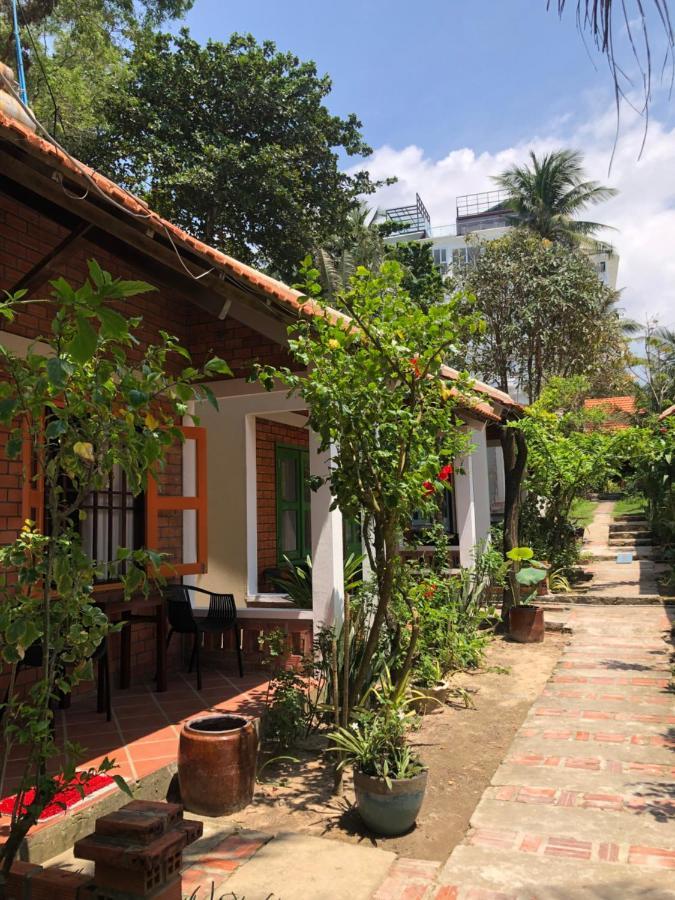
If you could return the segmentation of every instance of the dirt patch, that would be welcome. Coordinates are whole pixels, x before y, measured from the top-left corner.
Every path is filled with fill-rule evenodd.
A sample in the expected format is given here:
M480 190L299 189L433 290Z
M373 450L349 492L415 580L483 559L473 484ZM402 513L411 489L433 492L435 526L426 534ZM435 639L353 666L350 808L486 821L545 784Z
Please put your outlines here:
M346 780L344 797L331 797L332 777L329 760L316 754L323 745L321 737L314 739L310 748L291 751L300 763L284 762L270 764L263 772L264 783L258 786L253 804L242 812L226 820L228 824L273 833L280 831L300 832L352 842L367 842L407 857L444 861L467 830L470 817L534 700L539 695L567 639L561 635L548 633L542 645L519 645L497 638L488 649L485 668L474 674L459 674L453 682L469 691L473 707L467 708L463 705L445 707L424 717L421 727L412 737L429 769L429 783L423 809L415 829L403 836L394 838L374 838L363 826L353 806L354 798L350 779Z

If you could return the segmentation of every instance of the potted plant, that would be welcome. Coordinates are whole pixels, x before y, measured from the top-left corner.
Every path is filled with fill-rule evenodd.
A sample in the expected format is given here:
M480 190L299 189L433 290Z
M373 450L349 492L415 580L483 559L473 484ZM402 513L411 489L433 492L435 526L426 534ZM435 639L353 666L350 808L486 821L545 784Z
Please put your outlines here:
M520 590L513 592L513 605L509 611L509 632L514 641L525 643L544 641L544 609L531 604L537 593L537 587L547 576L547 568L544 564L534 559L534 551L528 547L516 547L507 553L507 557L516 568L515 578Z
M353 766L354 786L358 812L367 827L376 834L392 836L406 833L414 824L423 802L427 781L427 771L415 750L408 743L407 734L415 719L410 703L410 698L406 697L407 679L396 687L393 683L389 671L385 669L378 687L371 690L372 708L360 708L349 726L337 728L330 736L333 750L340 754L339 768Z
M411 695L411 706L414 711L421 715L429 714L446 703L453 689L445 677L439 662L428 654L423 653L415 666L413 688Z
M292 668L288 635L286 631L277 627L261 633L258 638L258 646L263 658L263 665L271 671L276 672L287 669Z

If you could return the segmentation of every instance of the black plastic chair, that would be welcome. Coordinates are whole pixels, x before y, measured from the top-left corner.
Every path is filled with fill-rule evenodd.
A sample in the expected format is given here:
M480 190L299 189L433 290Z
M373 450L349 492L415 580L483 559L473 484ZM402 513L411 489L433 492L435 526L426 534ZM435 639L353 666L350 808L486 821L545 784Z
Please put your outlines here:
M107 636L103 638L90 658L93 662L97 663L97 713L106 712L106 720L110 723L112 716L111 685ZM43 652L42 641L38 640L27 648L23 658L17 665L16 675L24 668L41 668L43 664ZM0 712L0 722L9 699L9 686L6 692L3 706ZM70 702L70 695L61 698L61 705L64 709ZM52 728L55 722L52 718Z
M230 594L217 594L204 589L186 585L172 585L165 589L168 621L170 627L167 639L167 648L174 633L195 635L189 668L190 673L196 662L197 682L198 691L202 689L199 647L203 633L217 633L222 634L231 629L234 633L240 678L244 676L234 596ZM209 596L209 608L206 616L195 616L190 597L190 592L200 593Z

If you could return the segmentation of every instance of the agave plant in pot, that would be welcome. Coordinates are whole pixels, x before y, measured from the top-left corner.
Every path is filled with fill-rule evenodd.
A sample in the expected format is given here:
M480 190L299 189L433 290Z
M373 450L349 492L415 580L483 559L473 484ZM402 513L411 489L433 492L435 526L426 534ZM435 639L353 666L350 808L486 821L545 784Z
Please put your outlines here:
M543 642L545 629L543 608L533 605L532 600L537 594L537 587L547 576L547 565L534 559L534 551L528 547L516 547L509 551L506 555L516 569L515 578L520 590L513 592L513 605L509 611L509 633L513 640L523 643Z
M354 720L349 726L336 729L330 736L331 745L330 749L340 754L340 767L353 766L355 792L358 812L367 827L376 834L391 836L406 833L414 824L423 802L427 781L427 771L416 751L408 742L408 732L417 719L410 705L411 699L407 694L407 682L395 686L386 668L377 687L373 688L366 699L371 705L356 711Z

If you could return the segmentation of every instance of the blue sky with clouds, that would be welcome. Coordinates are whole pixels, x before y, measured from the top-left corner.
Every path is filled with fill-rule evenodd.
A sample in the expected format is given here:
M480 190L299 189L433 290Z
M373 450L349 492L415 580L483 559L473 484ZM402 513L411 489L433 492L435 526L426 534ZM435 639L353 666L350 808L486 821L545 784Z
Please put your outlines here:
M573 0L562 20L540 0L426 0L425 4L399 0L342 0L338 3L312 0L197 0L185 22L198 40L227 39L233 31L248 32L317 63L319 71L333 77L330 110L343 115L354 111L363 122L363 134L375 151L367 165L376 176L397 175L400 182L373 199L384 206L410 201L418 189L438 225L454 221L454 195L489 189L491 176L512 162L524 160L530 147L540 151L571 145L585 152L590 175L618 187L622 194L597 211L597 218L619 229L607 235L621 254L620 278L625 308L636 317L657 313L663 323L675 323L675 151L675 106L664 87L656 90L646 151L638 162L643 124L625 107L617 155L610 175L608 171L616 123L608 65L577 32ZM632 67L624 28L617 31L624 61L639 81L639 73ZM654 49L659 60L659 35L655 29Z

